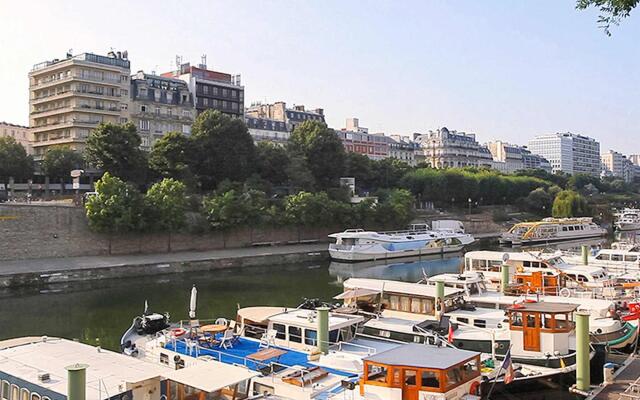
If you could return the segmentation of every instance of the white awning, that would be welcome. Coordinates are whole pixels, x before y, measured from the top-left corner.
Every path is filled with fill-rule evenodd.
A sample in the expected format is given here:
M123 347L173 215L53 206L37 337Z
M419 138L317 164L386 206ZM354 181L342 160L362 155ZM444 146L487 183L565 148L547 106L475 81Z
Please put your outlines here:
M245 368L212 361L201 363L171 372L166 376L169 380L196 388L197 389L210 393L246 380L259 375L259 373Z
M257 323L267 323L269 318L275 315L285 312L290 309L282 307L258 306L253 307L245 307L237 311L238 318L239 316L241 320L245 320Z
M342 293L333 298L339 300L344 299L350 299L377 294L381 294L381 291L372 289L356 288L352 288L346 290Z

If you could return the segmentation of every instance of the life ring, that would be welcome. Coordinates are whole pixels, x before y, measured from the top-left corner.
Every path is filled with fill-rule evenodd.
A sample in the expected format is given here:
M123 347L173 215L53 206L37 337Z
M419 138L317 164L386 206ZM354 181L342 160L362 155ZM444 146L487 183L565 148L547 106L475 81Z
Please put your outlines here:
M559 291L560 296L567 298L570 297L571 293L571 292L567 287L563 288Z
M477 396L480 396L480 382L476 381L475 381L470 385L469 394Z
M173 338L178 338L185 335L187 332L185 329L181 328L175 328L170 330L170 336L175 337Z

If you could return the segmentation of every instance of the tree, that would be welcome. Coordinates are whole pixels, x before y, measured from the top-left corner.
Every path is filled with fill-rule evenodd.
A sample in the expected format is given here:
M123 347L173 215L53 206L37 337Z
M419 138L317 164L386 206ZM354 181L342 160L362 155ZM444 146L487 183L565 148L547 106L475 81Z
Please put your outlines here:
M288 196L285 201L285 214L287 219L291 222L299 226L314 227L330 225L333 220L334 216L329 205L333 202L331 201L325 192L311 193L302 191L294 195Z
M584 10L593 6L594 7L599 8L600 12L598 22L608 36L611 36L610 27L613 25L618 25L623 19L628 17L633 9L640 3L640 0L577 0L576 8L580 10Z
M255 146L246 126L241 119L232 118L218 111L208 110L198 116L193 125L191 138L193 146L193 170L196 175L203 190L210 190L215 188L222 180L227 179L234 181L241 181L247 178L254 172L256 163Z
M90 229L94 231L102 233L114 234L138 231L142 227L143 200L141 195L135 187L112 175L108 171L95 184L95 188L96 194L88 198L85 207ZM111 251L111 245L109 241L109 254Z
M61 185L61 192L64 192L64 183L66 178L70 176L70 171L79 168L82 164L83 160L81 155L77 152L66 146L59 147L54 147L48 150L45 154L42 163L43 172L49 177L53 179L57 179Z
M24 179L33 176L33 159L27 153L25 149L21 144L17 143L15 139L11 137L0 137L0 181L8 184L9 178L13 177L15 179Z
M340 177L342 176L344 170L345 154L344 148L340 139L332 129L328 128L326 124L318 121L307 120L296 127L289 140L291 149L303 155L306 159L309 168L315 180L317 186L321 189L338 186Z
M567 190L559 192L554 200L552 210L552 215L559 218L566 217L589 216L589 208L586 199L575 191Z
M524 204L526 208L530 211L538 214L547 216L549 211L551 211L552 203L552 196L543 188L537 188L529 193L529 194L524 200Z
M408 225L414 217L414 197L408 190L402 189L392 189L383 197L382 202L375 207L375 220L381 227L391 227L402 228Z
M163 180L152 185L144 196L145 224L148 229L158 231L164 231L168 232L168 251L171 251L171 233L185 225L187 203L186 192L186 188L183 183L171 178L164 178Z
M155 142L149 154L149 166L152 171L164 178L171 178L181 181L188 181L193 177L189 165L191 153L192 155L191 143L188 137L179 132L169 132L159 140Z
M404 175L412 169L406 162L400 160L389 158L384 159L372 162L373 177L375 177L374 186L378 188L389 188L397 186Z
M91 165L112 175L127 181L142 183L146 176L146 157L144 152L140 148L141 140L133 123L128 123L123 125L108 123L103 123L91 132L87 140L85 151L85 160Z
M287 183L287 172L290 162L289 156L285 148L276 144L268 142L259 142L256 147L257 163L256 161L257 171L261 178L269 182L274 185L283 185Z
M299 152L289 149L289 164L286 169L289 185L295 189L307 191L312 191L315 186L315 179L312 173L307 160L305 156Z
M347 152L345 158L345 168L343 176L356 178L356 187L359 188L372 189L372 183L375 179L372 160L367 156L353 152Z

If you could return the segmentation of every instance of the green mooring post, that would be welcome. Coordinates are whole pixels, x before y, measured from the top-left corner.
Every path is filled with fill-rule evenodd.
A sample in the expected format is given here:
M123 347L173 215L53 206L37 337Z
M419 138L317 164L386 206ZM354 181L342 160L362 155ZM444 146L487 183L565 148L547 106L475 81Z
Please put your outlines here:
M584 265L588 265L589 248L585 245L582 245L581 248L582 262Z
M317 331L318 346L319 350L324 354L328 354L329 340L329 307L316 307L318 326Z
M444 281L437 281L436 284L436 310L438 310L439 315L436 315L439 317L443 312L444 314L444 309L440 308L443 307L444 303L445 292L444 287Z
M68 371L67 398L69 400L86 400L86 370L89 366L85 364L73 364L64 368Z
M575 314L576 318L576 362L577 366L576 373L576 389L583 391L590 391L590 356L589 323L589 314L585 312L578 312Z
M506 293L509 285L509 265L505 264L502 264L501 269L501 291L502 293Z

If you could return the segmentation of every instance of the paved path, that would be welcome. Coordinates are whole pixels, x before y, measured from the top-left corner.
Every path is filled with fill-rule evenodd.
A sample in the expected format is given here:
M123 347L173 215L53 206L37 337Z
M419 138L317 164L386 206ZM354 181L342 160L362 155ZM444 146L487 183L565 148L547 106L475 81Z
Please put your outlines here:
M105 268L129 265L158 264L173 262L180 262L197 261L280 254L307 253L326 251L329 245L325 243L315 243L313 244L305 244L241 248L206 251L198 252L194 251L170 253L127 255L94 256L34 259L7 261L0 261L0 275L12 275L18 273L33 273Z
M601 389L593 396L588 398L588 400L616 400L621 399L628 400L639 397L621 397L621 394L628 388L630 384L636 381L640 376L640 358L636 357L631 357L625 364L625 365L617 374L614 378L614 383L607 386Z

